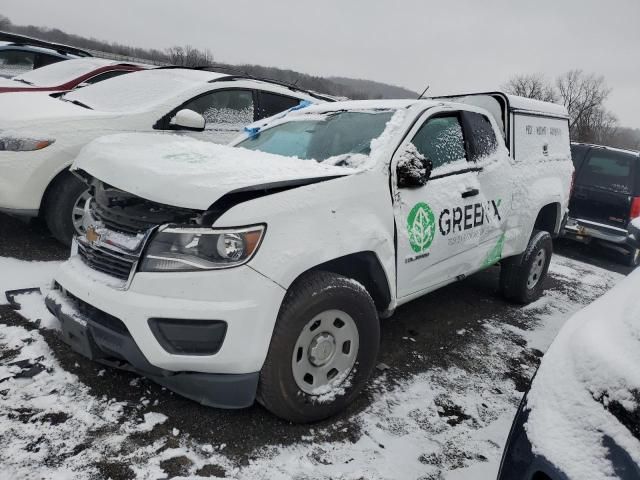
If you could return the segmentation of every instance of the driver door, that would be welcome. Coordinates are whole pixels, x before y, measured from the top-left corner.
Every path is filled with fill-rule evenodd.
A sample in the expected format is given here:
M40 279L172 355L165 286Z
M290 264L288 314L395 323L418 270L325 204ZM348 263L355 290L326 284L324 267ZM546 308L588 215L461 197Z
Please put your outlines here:
M396 153L392 161L394 210L397 233L397 284L398 298L406 297L432 290L475 269L479 240L477 227L482 223L482 205L484 201L478 179L478 170L470 158L463 131L462 112L444 109L430 109L416 124ZM412 150L430 160L433 165L431 176L424 186L399 188L396 167L403 155Z

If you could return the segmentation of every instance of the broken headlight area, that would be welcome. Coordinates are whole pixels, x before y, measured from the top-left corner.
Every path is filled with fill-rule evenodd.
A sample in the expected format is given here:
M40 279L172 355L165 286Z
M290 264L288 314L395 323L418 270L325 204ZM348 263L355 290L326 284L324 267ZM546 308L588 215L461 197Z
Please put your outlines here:
M241 265L249 261L258 249L265 231L265 225L258 225L249 227L217 229L209 227L175 227L171 226L163 227L153 236L146 250L141 267L142 272L190 271L210 270L234 267Z

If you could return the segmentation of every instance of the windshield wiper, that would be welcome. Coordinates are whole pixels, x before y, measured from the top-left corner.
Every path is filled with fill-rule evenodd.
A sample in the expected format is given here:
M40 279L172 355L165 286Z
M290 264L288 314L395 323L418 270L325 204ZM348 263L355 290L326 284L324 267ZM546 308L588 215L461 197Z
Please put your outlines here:
M60 100L71 103L78 106L88 109L93 110L93 108L77 100L70 100L63 97L59 97Z
M24 83L31 86L35 85L33 83L20 78L15 78L12 80L19 82Z

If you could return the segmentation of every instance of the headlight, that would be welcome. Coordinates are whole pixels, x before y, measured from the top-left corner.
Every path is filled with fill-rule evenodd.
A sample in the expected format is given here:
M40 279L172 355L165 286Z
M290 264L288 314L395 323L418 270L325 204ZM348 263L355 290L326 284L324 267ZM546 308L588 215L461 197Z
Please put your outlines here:
M190 271L209 270L234 267L248 262L257 250L261 242L265 229L262 225L248 227L224 229L200 228L180 228L168 227L161 230L153 237L148 247L141 266L141 271L151 272L172 271Z
M42 149L54 143L55 140L51 139L24 138L20 138L9 136L0 136L0 151L33 151Z

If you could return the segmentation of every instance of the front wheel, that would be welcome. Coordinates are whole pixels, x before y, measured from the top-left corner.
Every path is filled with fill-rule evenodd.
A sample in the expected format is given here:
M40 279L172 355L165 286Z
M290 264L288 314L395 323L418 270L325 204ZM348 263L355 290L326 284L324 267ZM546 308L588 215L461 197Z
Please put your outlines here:
M379 346L380 329L377 313L373 300L364 287L358 283L341 275L321 271L308 274L297 280L287 293L280 310L265 363L260 374L258 400L271 412L286 420L299 423L317 421L333 415L351 403L367 382L375 365Z
M551 235L545 231L534 231L525 252L520 256L509 258L502 261L500 276L500 289L504 297L518 303L527 304L536 300L542 295L544 280L547 274L553 250Z
M44 217L50 231L56 239L65 245L69 246L74 235L83 233L83 222L85 205L90 199L88 188L85 183L70 172L66 172L56 179L48 192L44 212Z

